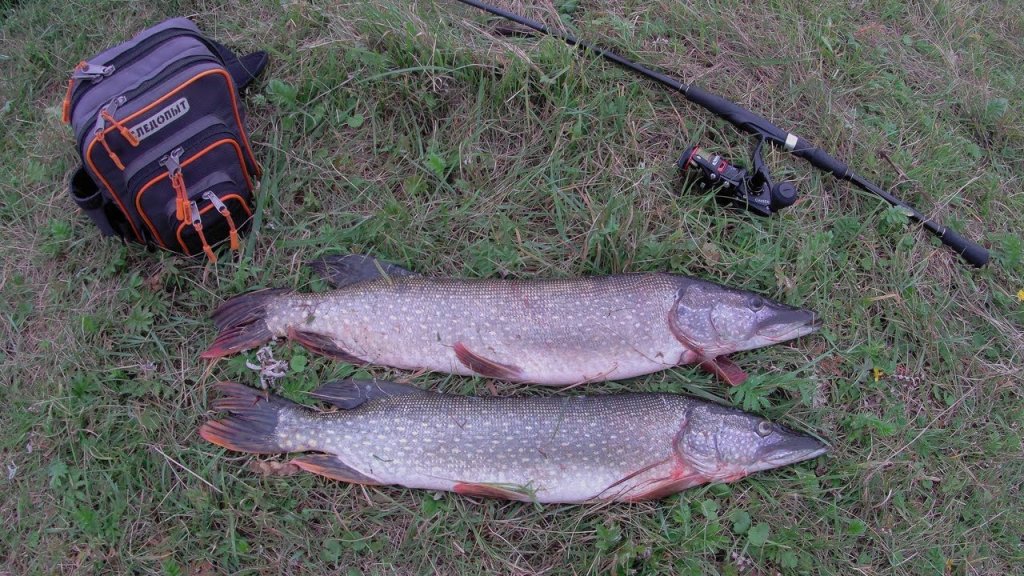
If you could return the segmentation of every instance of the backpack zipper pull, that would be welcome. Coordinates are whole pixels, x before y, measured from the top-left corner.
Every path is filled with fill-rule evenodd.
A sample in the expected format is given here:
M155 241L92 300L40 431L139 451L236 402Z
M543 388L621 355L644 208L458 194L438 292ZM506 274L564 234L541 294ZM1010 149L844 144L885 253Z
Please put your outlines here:
M94 82L99 82L104 78L108 77L115 71L115 67L111 65L104 66L96 65L83 61L76 68L72 74L72 79L87 79Z
M214 207L227 221L229 227L230 245L232 251L239 251L240 245L238 231L229 210L216 194L211 191L207 191L203 193L203 197L209 201Z
M217 257L213 252L205 237L201 220L201 213L196 202L192 201L190 204L191 210L191 221L192 226L196 231L201 241L203 250L209 260L213 263L217 263Z
M133 148L139 146L139 139L119 121L114 118L114 114L118 108L126 102L127 98L122 95L113 100L101 110L100 115L106 122L110 122Z
M100 142L106 151L111 160L119 170L124 171L125 167L119 157L110 147L105 138L105 134L106 120L104 114L108 105L101 109L101 111L98 115L94 129L94 139Z
M65 96L62 105L62 120L64 124L68 124L70 120L72 92L74 87L74 83L77 78L77 74L81 71L85 70L89 65L86 61L81 61L75 68L69 79Z
M183 148L179 147L171 151L171 153L160 160L160 165L166 168L173 188L176 193L176 217L179 222L183 222L188 218L187 211L189 202L180 162L180 159L184 152Z
M90 80L94 83L98 82L104 78L110 76L115 70L115 66L100 66L91 64L85 61L81 61L75 68L70 76L64 100L62 104L62 119L65 124L70 123L71 107L71 100L75 81L86 79Z

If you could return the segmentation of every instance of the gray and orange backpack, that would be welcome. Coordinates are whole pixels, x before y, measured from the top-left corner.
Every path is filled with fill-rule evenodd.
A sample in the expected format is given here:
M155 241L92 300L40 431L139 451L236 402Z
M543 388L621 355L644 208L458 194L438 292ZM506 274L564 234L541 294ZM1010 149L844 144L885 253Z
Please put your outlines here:
M72 73L63 106L64 121L72 126L82 164L69 178L69 192L77 204L107 236L113 236L187 255L203 254L216 262L215 247L227 241L232 250L239 250L239 236L246 228L254 212L253 193L262 169L253 154L246 130L240 90L257 77L267 63L267 53L258 52L239 58L227 48L203 35L191 20L175 17L144 31L128 41L79 64Z

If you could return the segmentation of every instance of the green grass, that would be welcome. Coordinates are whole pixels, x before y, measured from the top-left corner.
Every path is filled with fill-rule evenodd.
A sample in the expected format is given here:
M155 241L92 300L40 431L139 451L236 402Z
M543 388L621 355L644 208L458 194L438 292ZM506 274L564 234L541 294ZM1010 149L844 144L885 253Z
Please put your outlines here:
M865 175L993 249L993 265L975 271L884 204L773 150L767 161L801 188L802 202L770 221L746 217L684 189L672 162L692 142L746 162L750 143L730 126L671 94L554 41L495 34L495 21L452 2L178 2L155 4L39 0L0 7L0 241L4 247L0 290L0 574L400 573L831 574L1019 574L1024 552L1021 502L1024 336L1022 230L1024 166L1024 9L999 1L863 2L555 2L527 12L738 101L840 156ZM212 381L225 377L256 383L240 355L209 370L196 358L215 332L207 315L220 300L251 287L278 285L321 288L299 264L325 252L369 252L429 274L532 277L667 269L744 287L820 311L828 326L818 336L736 357L758 376L734 391L689 366L631 381L588 386L588 391L665 390L719 398L817 431L836 446L829 458L640 505L538 507L389 488L358 488L310 476L264 477L248 468L249 457L224 452L197 438ZM189 14L210 34L239 49L270 49L273 64L247 98L252 136L264 166L259 221L242 260L210 266L102 239L64 194L63 179L76 163L71 136L58 117L64 82L74 63L166 16ZM279 344L274 351L296 368L281 384L289 396L355 370ZM466 393L490 393L483 381L426 374L418 385ZM501 393L531 389L495 383Z

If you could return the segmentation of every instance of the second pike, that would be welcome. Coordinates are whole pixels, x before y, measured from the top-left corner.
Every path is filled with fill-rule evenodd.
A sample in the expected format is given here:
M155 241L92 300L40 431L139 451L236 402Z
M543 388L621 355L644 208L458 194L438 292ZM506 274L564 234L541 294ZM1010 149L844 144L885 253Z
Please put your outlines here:
M648 273L547 280L455 279L422 276L370 257L351 255L321 259L311 264L336 288L326 293L304 294L284 289L260 290L229 299L212 315L220 334L202 357L215 358L256 347L278 337L289 337L315 352L351 362L470 375L549 385L568 385L633 377L684 364L698 363L733 385L742 382L747 375L725 355L787 341L815 331L820 324L813 311L788 306L753 293L679 275Z
M345 380L326 383L310 395L340 409L329 412L316 411L237 383L218 383L220 395L211 408L229 415L203 424L198 433L209 442L237 451L267 454L307 452L290 460L295 467L334 479L368 485L399 485L411 488L454 491L466 495L548 503L570 503L653 500L705 483L733 482L748 475L814 458L829 451L823 442L748 413L717 404L675 394L631 394L547 397L477 397L432 393L411 386L389 382Z

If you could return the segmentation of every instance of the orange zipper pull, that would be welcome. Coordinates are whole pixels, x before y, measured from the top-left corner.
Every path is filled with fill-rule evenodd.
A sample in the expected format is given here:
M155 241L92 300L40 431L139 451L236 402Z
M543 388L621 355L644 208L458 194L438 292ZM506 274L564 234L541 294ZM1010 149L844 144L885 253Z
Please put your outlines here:
M183 148L179 147L171 151L169 155L160 160L160 165L167 169L171 184L176 194L176 217L179 222L184 222L188 217L187 210L189 205L187 190L183 177L180 163L180 159L184 152Z
M139 144L139 139L119 121L114 118L108 111L105 110L101 113L106 121L112 124L132 147L137 147Z
M177 210L181 215L179 218L180 221L184 221L188 204L188 196L182 173L181 173L180 169L171 176L172 186L176 193Z
M201 215L197 203L194 201L190 203L191 211L192 226L196 231L201 241L203 250L212 264L217 262L217 258L205 237L201 220Z
M216 194L211 191L206 191L203 195L226 220L229 226L230 246L232 251L239 251L240 249L238 230L233 221L233 218L229 210Z
M67 125L70 121L70 111L71 99L74 83L74 78L70 77L68 83L65 96L62 105L62 122Z
M124 171L125 167L119 157L112 149L109 144L105 139L106 131L106 121L113 120L112 113L119 106L126 101L126 97L122 96L111 101L102 108L97 116L96 123L94 129L94 136L102 145L110 158L118 169Z
M231 250L236 252L240 251L240 243L237 229L234 224L230 214L225 214L229 224L229 228L230 244Z
M66 124L70 123L70 114L71 100L74 84L76 77L74 73L75 72L81 71L88 67L88 63L85 61L81 61L75 68L69 79L65 96L62 105L62 121Z
M126 97L122 95L113 100L101 109L100 114L101 118L115 127L126 141L133 147L139 146L139 139L118 120L114 116L115 111L127 101Z
M95 134L95 139L101 143L111 160L119 170L124 171L125 167L119 157L110 147L106 140L102 130Z

